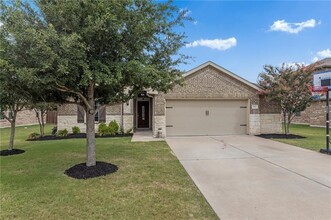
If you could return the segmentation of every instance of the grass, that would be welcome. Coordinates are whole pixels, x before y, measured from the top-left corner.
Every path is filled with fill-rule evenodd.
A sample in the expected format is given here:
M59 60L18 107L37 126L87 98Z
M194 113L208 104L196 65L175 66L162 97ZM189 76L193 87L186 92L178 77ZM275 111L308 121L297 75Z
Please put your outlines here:
M289 144L311 150L318 151L322 148L325 148L325 135L326 133L325 128L321 128L311 127L308 125L297 125L293 124L290 128L290 133L300 135L305 137L307 138L301 139L273 139L280 142Z
M65 170L74 165L85 161L85 139L77 139L29 142L25 140L30 132L38 132L38 126L30 126L26 128L18 126L15 143L15 147L27 151L23 154L7 157L1 157L1 193L0 197L1 201L0 219L217 219L216 215L194 184L175 156L172 155L166 142L132 143L129 138L97 139L97 160L116 164L119 168L118 172L102 177L85 180L78 180L70 178L63 174ZM9 129L0 129L1 139L1 149L5 149L8 143ZM47 126L46 130L49 134L52 126Z

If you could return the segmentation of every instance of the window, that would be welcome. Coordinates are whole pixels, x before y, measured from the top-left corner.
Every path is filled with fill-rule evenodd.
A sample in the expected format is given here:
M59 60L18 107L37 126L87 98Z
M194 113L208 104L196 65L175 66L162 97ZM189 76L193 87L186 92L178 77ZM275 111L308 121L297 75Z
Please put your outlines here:
M8 115L9 119L12 119L13 117L13 112L12 111L8 111Z
M95 122L99 122L99 114L98 110L95 114L95 118L94 116L95 119Z
M298 117L301 116L301 112L296 112L295 115L296 116Z
M330 86L331 84L331 79L322 79L321 82L321 86Z
M95 104L95 109L98 109L98 111L96 111L94 117L94 121L98 123L105 122L106 122L106 107L104 106L102 106L98 103ZM85 113L84 107L80 106L82 105L77 105L77 123L84 123L85 121L86 114Z
M95 122L99 122L99 111L96 111L94 118ZM101 105L99 103L95 103L95 109L96 109Z
M84 123L85 117L85 112L84 108L80 105L77 105L77 123Z

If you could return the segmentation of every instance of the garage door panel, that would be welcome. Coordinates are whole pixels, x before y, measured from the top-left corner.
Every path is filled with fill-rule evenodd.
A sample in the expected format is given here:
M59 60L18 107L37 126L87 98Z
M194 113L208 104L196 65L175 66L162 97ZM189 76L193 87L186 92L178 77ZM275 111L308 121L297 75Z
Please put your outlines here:
M187 135L214 135L237 134L246 134L246 111L247 101L236 101L214 100L206 101L208 100L167 100L166 116L167 134L168 136Z

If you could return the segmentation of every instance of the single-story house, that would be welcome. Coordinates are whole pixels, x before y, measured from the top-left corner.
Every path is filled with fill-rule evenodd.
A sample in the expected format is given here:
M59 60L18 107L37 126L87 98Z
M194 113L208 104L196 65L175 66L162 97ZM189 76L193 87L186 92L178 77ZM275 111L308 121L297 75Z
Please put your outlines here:
M99 122L108 122L115 120L123 127L124 131L131 129L135 131L140 129L144 130L152 130L154 136L205 135L255 134L266 133L281 133L282 129L281 122L281 113L279 104L273 102L269 102L260 94L261 88L231 72L212 62L207 62L184 74L184 86L177 85L172 90L165 93L150 90L142 91L136 98L131 100L126 103L109 106L103 106L95 116L96 130ZM79 126L82 132L85 132L84 108L73 104L65 104L58 107L58 130L66 129L70 132L73 126Z
M313 100L310 106L305 110L297 113L293 120L293 123L298 124L305 124L309 125L313 127L325 127L326 123L326 98L325 96L318 100ZM312 73L314 74L330 70L331 72L331 58L325 58L325 59L318 61L316 65L316 70ZM331 93L330 96L331 98Z

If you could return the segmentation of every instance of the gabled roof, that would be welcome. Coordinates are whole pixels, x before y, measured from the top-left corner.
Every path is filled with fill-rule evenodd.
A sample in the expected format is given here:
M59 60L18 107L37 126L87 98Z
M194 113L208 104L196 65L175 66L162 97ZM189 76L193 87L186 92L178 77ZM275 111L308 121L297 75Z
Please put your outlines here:
M316 62L313 64L317 64L316 69L325 68L331 68L331 56L330 58L326 58Z
M237 80L254 89L259 91L262 90L261 88L245 79L224 68L214 63L214 62L209 61L207 62L202 64L195 68L190 70L184 74L183 75L184 79L185 78L194 73L208 66L211 66L215 68L225 74Z

